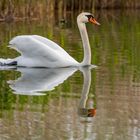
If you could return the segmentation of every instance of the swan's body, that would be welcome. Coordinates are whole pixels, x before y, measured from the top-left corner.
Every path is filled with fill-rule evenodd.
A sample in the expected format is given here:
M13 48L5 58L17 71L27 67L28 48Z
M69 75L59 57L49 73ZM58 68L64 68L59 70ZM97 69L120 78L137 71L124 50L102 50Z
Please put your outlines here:
M12 41L11 39L10 43L11 45L9 46L21 53L21 56L18 57L13 60L16 61L18 66L35 67L62 67L71 66L75 65L75 66L79 64L76 60L71 57L66 51L58 45L52 41L46 38L36 35L23 35L15 37ZM13 43L16 42L16 45Z
M90 65L91 63L91 54L88 36L86 28L85 23L90 22L99 25L99 24L90 13L81 13L77 18L77 22L80 32L82 39L84 51L84 58L82 62L80 63L78 62L73 58L62 48L58 45L52 41L46 38L36 35L23 35L14 37L9 43L10 44L9 48L10 47L16 50L21 53L21 56L17 57L17 58L6 61L4 61L5 64L9 64L9 65L13 64L17 64L17 66L34 67L60 67L77 66L81 66Z

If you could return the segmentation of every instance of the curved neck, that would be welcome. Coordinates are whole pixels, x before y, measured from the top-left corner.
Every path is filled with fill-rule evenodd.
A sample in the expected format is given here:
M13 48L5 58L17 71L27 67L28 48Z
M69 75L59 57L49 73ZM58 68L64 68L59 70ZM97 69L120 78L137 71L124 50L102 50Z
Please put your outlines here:
M90 65L91 63L91 53L89 41L87 32L85 23L80 22L76 22L78 23L79 30L81 35L83 45L84 53L84 58L81 64L84 65Z

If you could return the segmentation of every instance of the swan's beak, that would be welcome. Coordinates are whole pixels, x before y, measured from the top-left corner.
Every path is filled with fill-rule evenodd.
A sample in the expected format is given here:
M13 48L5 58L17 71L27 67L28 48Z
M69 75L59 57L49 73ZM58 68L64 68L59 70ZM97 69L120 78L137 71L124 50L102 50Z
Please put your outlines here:
M96 25L100 25L100 23L95 20L97 19L93 18L91 18L90 17L89 22Z

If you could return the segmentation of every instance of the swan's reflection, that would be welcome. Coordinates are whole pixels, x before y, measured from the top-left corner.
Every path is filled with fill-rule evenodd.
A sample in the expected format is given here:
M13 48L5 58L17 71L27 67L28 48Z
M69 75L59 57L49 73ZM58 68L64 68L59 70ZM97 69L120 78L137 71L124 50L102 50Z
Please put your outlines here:
M57 86L62 83L77 70L77 69L73 67L71 68L59 68L55 69L37 68L17 68L17 71L21 72L21 77L20 77L16 80L8 81L10 88L13 89L15 94L30 95L43 95L42 91L50 91L54 89Z
M10 88L15 91L14 92L15 94L26 95L46 95L42 93L44 92L42 91L48 91L52 90L57 86L62 83L69 77L75 73L78 69L74 67L70 67L68 68L59 68L55 69L37 68L17 68L17 71L21 72L21 77L20 77L16 80L14 80L8 81ZM89 91L91 83L91 71L92 67L81 67L80 70L83 74L84 80L83 85L82 92L78 108L78 112L79 116L84 117L93 117L95 114L96 110L93 108L88 108L87 109L86 104L88 97Z
M80 70L83 74L84 79L82 91L80 100L79 104L78 111L79 116L84 117L94 117L96 113L96 109L92 107L93 108L90 108L86 107L88 96L91 83L91 67L82 67Z

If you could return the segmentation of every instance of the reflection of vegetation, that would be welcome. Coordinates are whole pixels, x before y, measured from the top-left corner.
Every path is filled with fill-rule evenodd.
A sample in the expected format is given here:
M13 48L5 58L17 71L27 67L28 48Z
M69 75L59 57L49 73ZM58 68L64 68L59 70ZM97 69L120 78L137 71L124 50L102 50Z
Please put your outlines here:
M140 21L137 14L137 10L136 12L128 11L131 13L122 13L122 16L120 15L115 15L114 18L110 16L108 17L103 18L101 22L102 23L102 27L98 29L95 29L95 35L91 36L91 44L94 44L93 55L94 57L94 53L97 57L92 61L98 60L95 63L99 64L101 67L100 71L101 71L100 75L96 76L99 78L99 85L100 83L103 93L104 91L103 85L109 87L111 91L109 92L111 93L118 88L119 88L119 85L127 85L127 84L131 87L136 84L140 81L139 71L140 63L139 52L140 52L139 48L140 42L139 37L140 39L140 33L139 35L140 28L139 23ZM131 16L133 16L133 23L131 20ZM132 81L129 84L128 81ZM118 10L117 14L120 12ZM109 19L111 21L108 23Z

